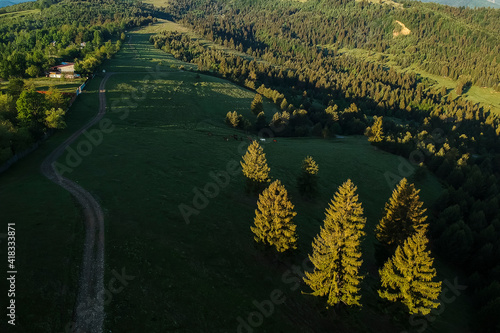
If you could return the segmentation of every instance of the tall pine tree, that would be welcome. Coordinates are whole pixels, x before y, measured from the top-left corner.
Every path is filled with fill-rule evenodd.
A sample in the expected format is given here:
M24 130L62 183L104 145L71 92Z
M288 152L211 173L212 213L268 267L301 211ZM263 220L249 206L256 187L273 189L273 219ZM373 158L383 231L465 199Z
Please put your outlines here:
M383 132L383 117L380 117L374 116L374 124L366 129L365 135L368 136L368 141L373 142L379 142L383 141L384 137Z
M278 252L283 252L290 249L295 249L297 241L296 226L293 222L293 218L297 215L293 210L294 206L290 201L286 190L279 180L276 180L259 195L259 199L257 203L257 210L255 211L254 226L250 228L254 234L255 241L260 242L275 247Z
M266 158L262 148L257 141L253 141L249 146L246 153L243 157L243 161L240 163L242 167L242 171L247 180L247 190L252 191L259 192L269 181L269 175L270 169L267 164Z
M313 290L312 295L327 297L327 304L332 306L342 303L349 306L354 305L361 306L360 302L359 285L363 277L359 274L359 269L362 263L360 246L361 238L364 234L363 229L367 220L363 216L363 209L356 193L356 186L349 180L340 186L329 206L326 210L326 215L323 226L313 242L313 253L309 257L315 268L313 272L305 272L304 282Z
M419 197L420 190L416 189L413 184L409 183L404 177L397 186L385 206L385 212L384 216L376 227L376 237L381 243L393 249L402 244L410 236L414 233L420 231L425 232L429 225L425 222L427 218L425 214L426 209L422 208L423 204Z
M303 196L308 197L313 197L317 190L317 176L319 169L317 164L311 156L307 156L302 162L301 170L301 174L299 176L297 180L297 184L300 192Z
M433 267L433 259L429 251L425 250L428 240L423 232L419 232L414 234L405 241L404 244L398 247L393 257L388 260L379 272L381 277L382 287L378 292L381 297L393 302L400 301L406 306L410 314L417 314L428 315L433 308L437 308L439 304L437 300L441 291L441 282L436 282L432 281L436 275L436 271Z
M253 114L257 116L259 113L264 111L262 95L258 94L256 94L251 104L251 110Z

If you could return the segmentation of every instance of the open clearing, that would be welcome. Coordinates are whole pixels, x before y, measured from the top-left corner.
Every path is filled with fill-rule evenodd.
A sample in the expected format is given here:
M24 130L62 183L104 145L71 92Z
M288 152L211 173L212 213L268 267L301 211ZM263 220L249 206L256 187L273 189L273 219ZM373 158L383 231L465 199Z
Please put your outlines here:
M119 292L113 293L106 310L106 329L115 332L235 332L238 325L237 317L245 318L256 309L252 302L267 300L273 290L280 289L288 299L285 305L277 306L272 316L265 318L260 330L270 332L307 332L331 330L344 331L342 322L323 319L311 297L294 290L281 278L291 264L300 265L311 249L312 239L319 230L327 204L340 184L350 177L356 185L368 220L364 245L365 268L370 271L363 295L364 310L341 319L368 330L373 320L380 320L378 311L373 310L380 305L374 289L373 229L392 190L384 177L385 172L398 173L401 161L398 157L375 149L362 137L327 140L311 138L278 138L276 142L263 144L273 177L281 179L291 195L297 214L299 250L280 264L255 247L250 229L253 220L256 198L245 194L243 177L237 174L187 224L178 208L180 204L193 206L194 190L214 181L208 173L226 170L228 163L241 161L241 141L223 139L232 135L247 137L246 133L225 127L223 120L226 113L235 110L253 120L249 107L255 93L224 80L177 69L182 66L193 68L148 44L149 35L161 25L155 25L130 33L130 43L105 65L106 71L116 73L106 82L107 116L114 126L70 174L64 175L89 191L99 202L105 214L106 234L105 286L114 276L112 271L124 272L131 277ZM49 152L96 113L98 108L97 88L101 79L95 78L68 115L68 128L51 138L38 150L0 176L0 200L3 204L3 219L17 223L19 237L19 269L29 276L18 275L20 318L24 318L23 332L62 332L73 308L82 249L83 229L80 213L69 194L42 177L38 170L40 163ZM301 200L294 185L301 160L311 154L320 166L319 196L313 203ZM449 305L435 323L434 332L441 332L451 322L459 325L467 316L463 312L455 322L456 309L466 309L461 299ZM429 174L417 187L422 188L422 197L428 205L439 195L442 186ZM50 292L50 285L40 287L39 280L60 282L68 291L61 296ZM437 268L442 278L453 280L455 273ZM264 106L269 119L275 109L267 100ZM63 155L58 162L65 163L67 155ZM56 319L49 313L61 313ZM71 146L77 150L79 140ZM49 291L48 301L43 297Z
M39 9L33 9L31 10L27 10L21 11L11 12L0 14L0 19L18 19L26 16L32 14L37 14L41 13L41 10Z
M41 77L39 78L26 79L25 82L26 85L33 85L36 90L43 91L47 91L51 87L59 89L62 92L75 93L77 89L81 84L85 82L85 78L73 79L61 79L53 78ZM5 92L8 86L8 81L2 81L0 84L0 91Z
M397 24L393 32L393 37L396 37L400 35L406 36L411 34L411 30L406 27L403 23L397 20L394 22Z

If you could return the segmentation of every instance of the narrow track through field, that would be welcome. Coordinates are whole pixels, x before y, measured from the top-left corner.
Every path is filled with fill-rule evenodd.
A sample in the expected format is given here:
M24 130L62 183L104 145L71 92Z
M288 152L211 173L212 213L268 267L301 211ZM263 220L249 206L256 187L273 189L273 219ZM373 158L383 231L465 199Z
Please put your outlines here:
M61 155L65 152L66 148L78 139L83 133L101 120L106 112L105 85L112 73L108 73L101 82L99 88L99 112L92 120L72 135L51 153L43 162L41 166L41 171L43 175L72 194L82 208L85 227L85 237L83 254L76 305L74 309L72 331L76 333L102 333L105 314L104 313L104 221L102 209L99 204L91 194L79 185L59 174L54 164Z

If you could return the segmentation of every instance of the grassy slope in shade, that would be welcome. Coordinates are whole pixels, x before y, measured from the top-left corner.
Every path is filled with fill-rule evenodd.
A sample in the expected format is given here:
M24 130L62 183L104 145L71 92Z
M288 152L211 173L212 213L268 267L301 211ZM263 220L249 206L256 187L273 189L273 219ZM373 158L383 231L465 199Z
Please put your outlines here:
M82 257L83 224L80 209L68 192L43 177L39 170L41 164L45 157L65 139L84 124L97 113L98 106L97 91L100 79L96 78L87 86L87 90L79 97L67 116L68 128L52 136L34 152L0 175L0 200L2 229L0 233L6 233L8 223L16 223L16 266L18 272L16 283L16 311L17 315L16 328L19 332L45 332L49 333L64 331L64 326L70 321L75 300L80 265ZM7 258L5 239L1 239L0 256ZM0 331L8 332L6 320L2 320ZM5 279L1 280L0 286L4 291L8 290ZM5 310L7 298L2 297L1 306Z

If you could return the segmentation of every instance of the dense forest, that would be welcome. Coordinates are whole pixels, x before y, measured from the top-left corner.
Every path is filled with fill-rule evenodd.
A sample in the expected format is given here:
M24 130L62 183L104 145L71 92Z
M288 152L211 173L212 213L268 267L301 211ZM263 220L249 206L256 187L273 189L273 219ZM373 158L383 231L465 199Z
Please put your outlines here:
M474 301L478 327L483 331L496 332L500 326L496 310L500 304L500 174L500 118L488 110L461 97L451 99L445 88L436 89L410 71L406 72L339 53L337 49L355 47L396 54L402 67L417 66L430 72L460 80L458 90L467 89L468 84L485 85L498 88L500 76L499 52L500 12L489 9L475 10L409 2L403 2L404 10L383 5L342 1L310 1L306 3L265 1L243 1L233 2L189 0L175 0L171 7L177 19L210 40L247 55L210 48L185 34L166 32L151 37L150 41L157 47L173 54L176 58L196 64L201 71L229 79L272 100L282 110L269 119L259 112L253 120L244 120L236 114L228 114L227 121L232 126L259 131L263 128L278 129L276 136L310 136L333 137L338 134L366 134L377 147L408 158L418 169L413 177L421 177L425 168L436 174L447 188L430 213L430 234L432 246L442 260L452 263L467 276L468 290ZM413 32L409 36L393 38L394 19L402 20Z
M3 9L5 13L0 22L0 78L9 82L4 93L0 93L0 163L26 148L51 130L64 127L64 115L69 99L56 90L44 95L37 93L34 87L22 79L45 76L45 72L52 66L59 64L63 61L75 62L75 72L82 74L91 74L103 60L111 58L119 49L125 37L124 30L153 22L154 11L151 6L139 6L130 2L114 1L75 1L69 0L53 3L49 1L41 1L24 3ZM19 16L20 11L27 11L27 15Z

